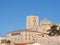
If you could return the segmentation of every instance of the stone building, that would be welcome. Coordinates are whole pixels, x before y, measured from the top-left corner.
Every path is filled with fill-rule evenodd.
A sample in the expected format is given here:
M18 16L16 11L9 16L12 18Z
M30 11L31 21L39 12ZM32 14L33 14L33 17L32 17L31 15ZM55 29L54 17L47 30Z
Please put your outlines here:
M7 45L5 44L6 40L6 36L2 37L0 37L0 45Z
M36 42L37 42L41 41L39 39L40 37L46 37L48 35L46 33L46 36L44 35L42 35L44 34L39 32L27 30L18 30L11 32L6 35L3 39L2 38L0 43L2 43L2 40L4 45L6 40L10 40L11 42L11 44L19 44L23 43L24 44L25 43L27 45L27 44L31 44L32 42L32 44Z
M39 17L37 16L27 16L26 19L26 30L18 30L7 33L7 35L3 37L0 37L0 45L5 45L5 41L8 40L12 41L11 42L11 45L13 44L16 45L30 45L34 43L45 43L43 44L48 43L49 39L50 38L51 39L51 43L53 38L54 39L53 37L52 39L49 37L48 34L47 29L48 31L53 24L52 23L52 22L46 19L45 19L41 21L40 22L40 26L39 23ZM56 24L59 26L60 28L60 24ZM59 42L60 42L60 41L59 40Z
M39 26L40 30L39 31L43 33L48 33L47 30L49 30L51 28L52 24L52 22L46 19L45 19L41 21L40 22L40 28Z

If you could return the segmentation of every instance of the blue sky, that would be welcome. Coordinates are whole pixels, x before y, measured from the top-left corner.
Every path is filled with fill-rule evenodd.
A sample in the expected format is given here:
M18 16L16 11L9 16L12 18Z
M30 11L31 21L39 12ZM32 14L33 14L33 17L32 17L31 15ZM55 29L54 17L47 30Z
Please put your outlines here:
M26 16L30 15L34 15L39 16L39 21L40 21L45 18L46 18L54 23L60 23L60 0L0 0L0 36L5 35L9 32L16 30L25 29L26 27Z

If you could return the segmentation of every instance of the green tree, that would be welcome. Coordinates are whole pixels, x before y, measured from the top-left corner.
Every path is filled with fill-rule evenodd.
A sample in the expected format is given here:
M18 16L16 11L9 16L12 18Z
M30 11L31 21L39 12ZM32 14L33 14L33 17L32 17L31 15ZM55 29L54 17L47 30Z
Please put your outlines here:
M9 40L7 40L6 43L8 45L10 45L11 41Z
M60 33L60 29L58 31L57 29L57 34L59 37Z
M57 25L53 25L52 24L51 29L48 30L49 34L47 35L52 36L58 35L59 30L57 30L58 25L57 27Z

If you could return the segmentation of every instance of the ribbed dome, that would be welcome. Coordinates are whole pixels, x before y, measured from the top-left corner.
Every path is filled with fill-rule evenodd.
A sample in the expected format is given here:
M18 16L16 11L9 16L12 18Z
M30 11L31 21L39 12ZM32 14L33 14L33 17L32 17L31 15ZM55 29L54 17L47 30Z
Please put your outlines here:
M40 22L40 25L45 24L52 24L52 22L45 18L45 19Z

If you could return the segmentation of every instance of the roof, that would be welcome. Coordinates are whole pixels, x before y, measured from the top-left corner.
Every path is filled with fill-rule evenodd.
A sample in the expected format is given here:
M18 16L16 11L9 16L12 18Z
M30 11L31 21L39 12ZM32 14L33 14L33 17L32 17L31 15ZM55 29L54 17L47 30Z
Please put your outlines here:
M49 33L44 33L31 30L16 30L8 33L9 34L10 33L21 32L27 31L28 32L35 32L44 34L48 34Z
M27 31L31 32L35 32L37 31L29 30L17 30L7 33L10 34L8 33L20 32Z
M50 20L49 22L49 20L45 18L46 19L43 19L40 23L40 25L45 24L52 24Z

